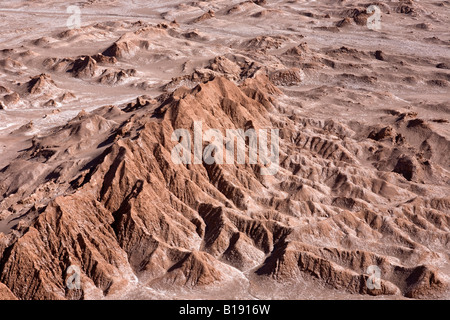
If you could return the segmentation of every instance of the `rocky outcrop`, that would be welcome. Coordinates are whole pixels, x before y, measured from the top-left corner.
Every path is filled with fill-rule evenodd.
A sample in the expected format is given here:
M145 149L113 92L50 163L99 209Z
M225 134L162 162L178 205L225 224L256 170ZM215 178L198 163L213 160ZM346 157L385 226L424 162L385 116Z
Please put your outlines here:
M193 22L196 23L202 22L203 21L208 20L215 17L215 13L211 10L209 10L209 11L196 18Z
M68 72L71 72L75 77L80 78L88 78L95 77L98 71L97 68L97 60L89 56L85 56L78 59L74 61L71 68Z
M35 95L36 94L40 94L44 92L44 91L48 91L53 89L56 88L56 85L49 75L45 74L41 74L32 78L31 79L30 81L26 83L26 85L28 93Z

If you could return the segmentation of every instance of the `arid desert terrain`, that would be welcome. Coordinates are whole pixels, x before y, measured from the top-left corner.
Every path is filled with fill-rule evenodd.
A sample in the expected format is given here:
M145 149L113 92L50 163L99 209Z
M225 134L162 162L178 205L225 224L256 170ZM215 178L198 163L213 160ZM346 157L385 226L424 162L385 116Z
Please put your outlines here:
M73 2L54 0L0 0L0 299L450 299L450 0L353 1L349 0L221 0L199 1L94 0ZM196 123L201 123L203 133L212 128L225 135L226 130L278 130L279 159L274 174L261 174L269 163L244 161L175 163L173 155L174 146L184 141L172 139L176 129L194 132ZM252 139L245 139L244 151L250 156ZM208 138L199 142L202 148L217 140ZM183 155L196 158L194 149Z

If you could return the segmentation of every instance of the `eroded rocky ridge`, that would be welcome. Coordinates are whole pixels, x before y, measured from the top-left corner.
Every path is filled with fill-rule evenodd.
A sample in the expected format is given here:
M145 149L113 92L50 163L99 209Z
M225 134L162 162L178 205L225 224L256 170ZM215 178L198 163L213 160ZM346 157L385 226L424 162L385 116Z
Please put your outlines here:
M24 206L33 204L26 214L30 221L21 220L12 233L1 236L1 281L20 299L92 298L119 294L123 288L139 284L156 290L173 286L188 287L207 286L243 278L246 271L278 280L306 279L325 283L332 288L372 295L402 295L415 298L437 296L446 292L447 277L435 266L447 262L446 249L449 241L448 224L449 197L436 197L426 188L395 172L382 171L360 164L374 156L375 140L367 140L362 145L354 140L358 134L350 128L332 121L316 122L277 110L276 99L282 94L262 73L237 85L223 77L216 77L190 89L181 87L161 102L146 103L127 113L115 107L105 107L92 113L83 113L50 135L34 138L32 146L13 163L1 171L2 205L22 199ZM204 129L279 128L281 140L280 171L274 176L261 176L260 165L174 164L170 152L177 142L171 141L171 133L178 128L193 129L193 121L202 121ZM428 169L419 170L422 163L411 169L400 158L393 171L415 169L415 178L424 180L448 178L442 167L447 159L429 160ZM66 271L70 265L81 266L83 290L69 290L65 287ZM377 264L382 271L381 289L368 290L366 268ZM19 180L29 171L37 178L29 185ZM90 159L81 156L98 147L103 150ZM14 167L20 164L22 170L18 173ZM102 133L106 140L97 139Z
M379 33L367 29L367 3L323 1L305 5L304 1L253 1L235 2L219 1L182 3L158 9L151 21L97 16L100 21L72 30L59 30L21 41L9 39L20 30L3 33L9 47L0 49L0 299L54 299L291 298L357 298L418 299L449 298L450 194L448 108L447 92L449 77L448 41L445 37L447 2L407 1L379 3L383 16L383 29ZM261 174L264 164L174 164L171 155L176 142L171 139L175 129L193 130L195 121L201 121L203 131L216 128L225 135L226 129L278 129L280 134L280 168L274 176ZM369 266L380 267L381 282L378 290L367 287ZM71 265L81 270L81 290L68 289ZM89 1L82 10L109 7L106 1Z

